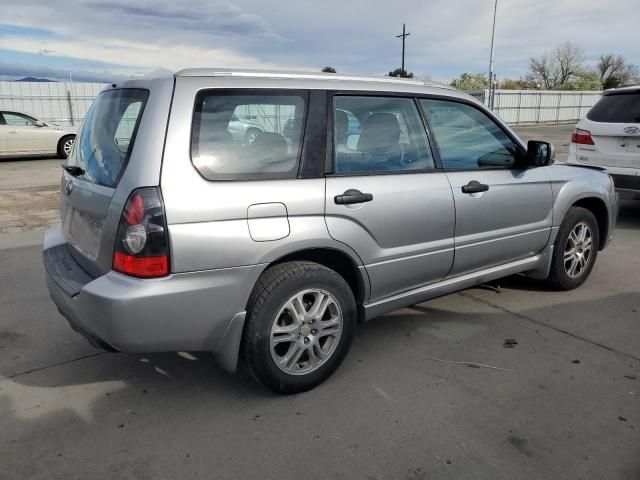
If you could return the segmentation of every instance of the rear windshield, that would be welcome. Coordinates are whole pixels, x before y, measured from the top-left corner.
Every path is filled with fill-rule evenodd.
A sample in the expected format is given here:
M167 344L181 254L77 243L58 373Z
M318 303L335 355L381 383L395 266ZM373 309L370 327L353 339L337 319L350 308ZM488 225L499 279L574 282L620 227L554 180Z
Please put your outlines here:
M264 91L231 92L211 90L201 92L197 97L194 111L191 150L193 164L203 177L210 180L285 178L296 177L298 167L305 112L306 96L304 92L291 91L281 94Z
M70 157L68 163L82 168L85 172L82 178L100 185L115 188L126 166L134 141L138 124L148 96L148 91L140 89L119 89L102 92L92 105L86 116L73 153Z
M617 123L640 123L640 93L636 92L626 93L610 94L602 97L587 114L588 119L596 122Z

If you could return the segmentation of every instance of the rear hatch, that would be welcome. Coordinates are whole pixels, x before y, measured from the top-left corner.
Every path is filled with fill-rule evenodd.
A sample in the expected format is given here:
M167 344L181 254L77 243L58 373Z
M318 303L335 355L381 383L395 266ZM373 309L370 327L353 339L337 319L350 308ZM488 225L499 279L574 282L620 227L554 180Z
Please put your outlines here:
M111 269L114 244L123 201L131 190L131 185L123 185L121 190L126 190L117 195L120 183L129 163L137 133L149 94L148 90L140 88L121 88L107 90L98 95L85 118L73 150L67 161L67 166L78 167L64 170L61 187L61 217L65 238L75 259L90 274L97 276ZM116 197L121 197L118 202L112 202Z
M636 89L607 92L589 112L578 128L590 131L594 145L578 145L578 153L592 163L599 165L611 167L619 167L640 168L640 88Z

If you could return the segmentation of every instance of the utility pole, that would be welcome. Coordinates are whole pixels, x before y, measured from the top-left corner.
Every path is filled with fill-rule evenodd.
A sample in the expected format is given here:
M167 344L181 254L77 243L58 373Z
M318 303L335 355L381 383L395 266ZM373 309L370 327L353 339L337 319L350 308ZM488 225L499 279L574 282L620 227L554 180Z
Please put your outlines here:
M410 35L410 33L406 33L405 25L403 22L403 29L402 34L398 35L396 35L396 38L402 38L402 60L401 67L404 72L405 68L405 41L406 37Z
M490 52L489 73L488 77L489 83L489 108L493 109L494 97L494 75L493 71L494 63L494 46L495 30L498 0L495 0L494 5L494 9L492 31Z

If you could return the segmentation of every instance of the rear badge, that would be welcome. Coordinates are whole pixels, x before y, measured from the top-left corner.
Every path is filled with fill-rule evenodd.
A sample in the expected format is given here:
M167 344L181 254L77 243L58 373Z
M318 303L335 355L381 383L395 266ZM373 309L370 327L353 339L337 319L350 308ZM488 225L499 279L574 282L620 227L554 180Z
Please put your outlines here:
M630 126L623 129L624 133L626 133L632 135L640 133L640 127L632 126Z

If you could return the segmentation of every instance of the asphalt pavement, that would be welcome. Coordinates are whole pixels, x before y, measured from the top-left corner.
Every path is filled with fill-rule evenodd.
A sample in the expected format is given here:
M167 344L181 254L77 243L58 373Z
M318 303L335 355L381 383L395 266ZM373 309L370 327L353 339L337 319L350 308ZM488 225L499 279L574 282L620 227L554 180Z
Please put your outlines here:
M593 274L584 286L572 292L551 292L538 282L515 276L398 311L360 325L352 350L340 369L325 383L304 395L280 396L259 388L245 374L229 375L221 370L208 353L188 352L145 355L103 353L93 348L69 327L47 295L37 239L42 226L0 234L0 334L0 479L277 479L302 478L313 479L640 479L640 255L640 202L623 202L613 245L599 255ZM25 189L0 183L0 202L5 192Z

